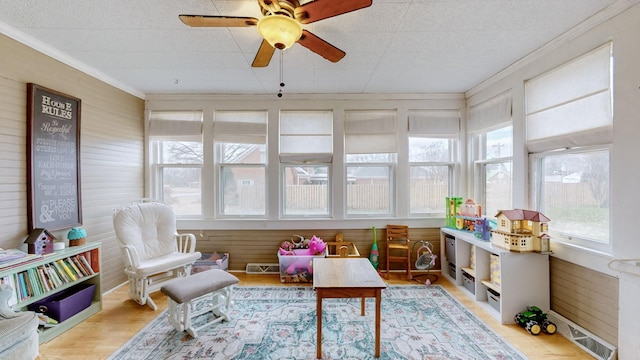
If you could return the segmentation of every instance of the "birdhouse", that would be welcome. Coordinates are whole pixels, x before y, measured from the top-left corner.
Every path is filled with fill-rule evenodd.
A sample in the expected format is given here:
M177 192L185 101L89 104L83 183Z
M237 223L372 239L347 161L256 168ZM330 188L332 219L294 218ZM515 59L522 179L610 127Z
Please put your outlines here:
M39 228L35 228L23 243L27 243L27 249L29 254L35 254L44 255L53 253L53 242L57 239L50 232L45 229Z

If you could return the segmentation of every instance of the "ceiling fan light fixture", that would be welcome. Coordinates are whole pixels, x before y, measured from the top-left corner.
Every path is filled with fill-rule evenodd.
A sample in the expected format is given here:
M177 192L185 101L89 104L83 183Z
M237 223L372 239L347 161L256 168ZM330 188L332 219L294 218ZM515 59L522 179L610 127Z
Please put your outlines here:
M266 41L272 46L277 49L284 50L291 47L295 42L299 40L302 34L302 29L299 23L295 20L285 15L274 14L261 18L258 22L257 27L259 32Z

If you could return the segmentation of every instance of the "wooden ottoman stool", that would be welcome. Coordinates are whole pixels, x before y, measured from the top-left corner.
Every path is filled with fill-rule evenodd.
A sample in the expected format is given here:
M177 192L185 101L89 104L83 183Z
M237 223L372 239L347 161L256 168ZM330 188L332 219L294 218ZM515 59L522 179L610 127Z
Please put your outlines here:
M178 331L187 331L192 337L197 338L197 332L208 326L224 320L230 320L226 312L231 306L232 285L240 282L238 278L222 270L216 269L212 269L185 277L179 278L172 281L161 287L161 292L168 297L169 321ZM212 312L213 315L212 320L196 328L192 326L192 319L207 312ZM207 294L211 296L210 304L199 310L194 309L193 300Z

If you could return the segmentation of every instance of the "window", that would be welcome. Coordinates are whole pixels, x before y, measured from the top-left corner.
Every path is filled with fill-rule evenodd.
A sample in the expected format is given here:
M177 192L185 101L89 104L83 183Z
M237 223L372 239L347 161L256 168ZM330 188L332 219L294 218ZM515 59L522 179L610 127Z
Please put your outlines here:
M266 146L267 122L267 111L219 111L215 113L214 128L214 145L215 161L219 182L219 205L218 210L220 216L244 216L264 217L266 213L266 168L267 150Z
M445 217L445 209L442 205L442 199L453 194L453 183L455 164L457 158L457 139L459 132L459 110L411 110L409 114L409 151L408 155L410 172L409 184L410 192L409 196L410 214L437 217Z
M202 132L202 112L196 111L179 111L173 112L167 111L165 112L151 112L149 116L149 130L151 150L152 181L154 185L155 193L151 196L171 205L177 216L190 216L202 214L201 199L201 175L203 159Z
M333 157L333 115L331 111L280 111L280 158L282 173L282 191L283 195L282 206L282 216L330 216L331 165Z
M512 176L513 133L511 122L511 97L510 93L497 96L470 109L469 124L469 131L471 135L472 153L474 168L474 200L483 207L483 214L489 218L494 218L498 211L512 208Z
M611 98L612 81L611 71L612 67L611 48L610 43L528 81L525 85L527 148L530 153L531 201L535 208L550 218L549 231L553 241L564 242L606 252L610 252L610 191L609 164L613 117Z
M275 103L271 101L239 102L213 99L188 101L189 106L197 106L203 110L150 110L146 112L148 179L147 196L166 202L174 208L182 226L212 228L241 228L255 224L279 225L296 223L301 220L327 220L346 221L347 226L356 226L366 219L396 219L412 224L427 221L429 226L437 226L437 220L444 217L443 198L458 195L453 191L460 186L456 178L460 170L460 153L461 109L448 109L450 101L441 102L443 109L422 109L419 102L394 99L376 102L383 109L353 108L354 104L364 104L369 102L338 102L335 107L328 100ZM160 102L149 105L162 108L188 105L181 102ZM291 103L294 108L279 108Z
M345 121L346 185L347 198L346 203L346 214L353 216L388 216L392 214L394 201L394 191L393 182L397 158L397 147L396 110L377 110L373 111L345 111Z
M568 150L532 155L532 174L535 181L535 189L537 209L551 219L550 228L555 235L554 239L580 243L582 239L593 243L591 247L607 249L597 244L608 244L609 240L609 152L608 148L596 148L594 149Z

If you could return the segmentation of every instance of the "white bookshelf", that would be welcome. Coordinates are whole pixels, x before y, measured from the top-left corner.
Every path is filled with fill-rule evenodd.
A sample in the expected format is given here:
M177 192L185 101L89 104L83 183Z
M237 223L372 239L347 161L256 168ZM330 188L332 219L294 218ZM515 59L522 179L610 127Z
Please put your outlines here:
M490 241L484 241L477 238L471 233L448 228L441 228L441 244L442 274L453 283L462 288L462 291L477 302L503 324L513 324L515 315L524 310L530 305L536 305L544 311L550 310L549 255L532 252L522 253L514 252L492 245ZM450 276L448 269L450 260L446 257L445 244L445 234L455 237L455 279ZM490 282L490 254L499 255L499 263L501 283L499 287ZM489 305L487 293L488 287L500 294L499 312ZM463 270L475 278L474 284L475 295L463 287ZM472 246L475 246L475 267L470 270Z
M100 278L101 261L100 258L100 243L88 243L88 244L66 248L47 255L36 261L16 266L8 269L4 269L0 271L0 278L12 277L14 274L18 273L63 259L75 256L81 254L86 254L91 257L91 266L95 273L91 275L78 278L74 281L65 283L55 288L36 296L32 296L26 299L20 300L11 306L17 311L26 311L30 305L55 294L80 284L91 284L95 285L95 291L90 306L62 322L52 327L44 329L39 333L39 343L47 342L88 318L102 309ZM17 287L12 285L15 292Z

